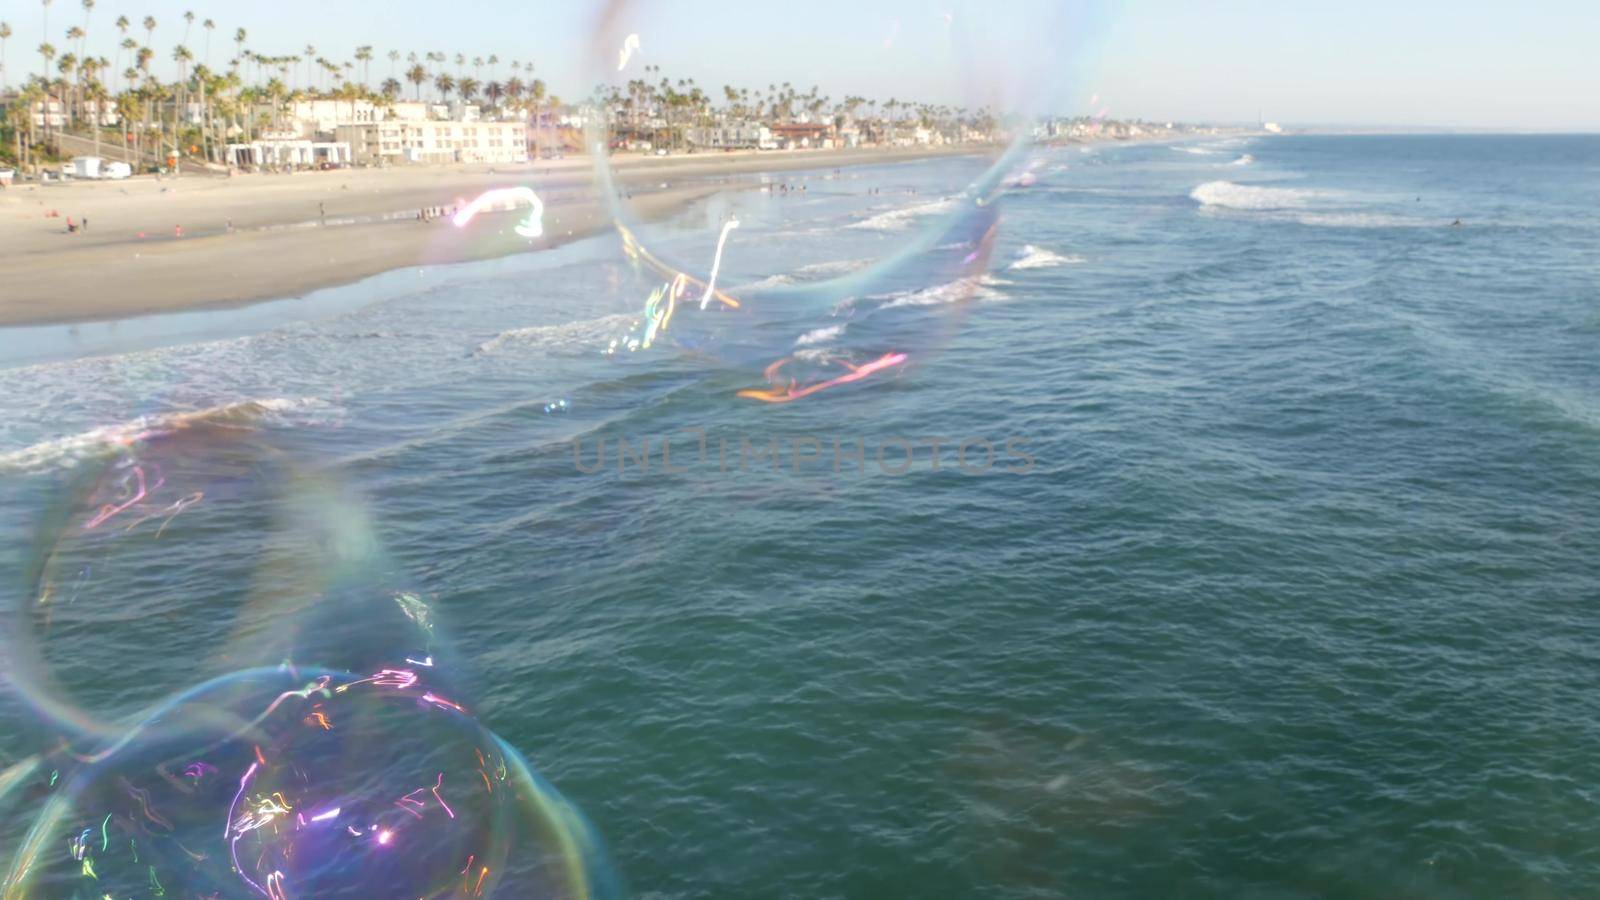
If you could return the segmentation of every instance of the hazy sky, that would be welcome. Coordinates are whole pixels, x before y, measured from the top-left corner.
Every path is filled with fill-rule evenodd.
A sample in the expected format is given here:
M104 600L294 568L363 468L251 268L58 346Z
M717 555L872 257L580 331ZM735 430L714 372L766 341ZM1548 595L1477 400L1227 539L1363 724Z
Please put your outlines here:
M1260 0L988 0L647 0L615 4L620 28L640 34L642 48L623 77L638 77L640 65L659 65L672 78L691 77L719 99L723 83L754 88L785 81L837 97L852 94L1068 113L1105 110L1114 117L1253 122L1259 113L1281 122L1600 130L1600 1L1576 0L1483 3L1472 0L1343 0L1316 4ZM135 20L131 36L144 40L138 22L149 13L159 20L154 39L163 67L183 33L182 11L192 8L197 16L188 44L198 57L204 52L203 18L214 18L212 66L225 66L237 26L249 30L248 47L267 54L300 53L308 42L322 55L343 61L360 44L375 45L374 83L388 75L387 49L502 57L498 77L509 77L509 60L532 60L555 94L575 100L600 78L617 78L614 41L590 52L603 2L530 0L273 0L272 4L190 0L99 0L90 21L91 44L99 55L113 56L117 15ZM10 80L37 71L42 11L38 0L0 0L0 14L16 31L7 48ZM51 41L65 52L65 29L83 20L81 2L55 0L50 9Z

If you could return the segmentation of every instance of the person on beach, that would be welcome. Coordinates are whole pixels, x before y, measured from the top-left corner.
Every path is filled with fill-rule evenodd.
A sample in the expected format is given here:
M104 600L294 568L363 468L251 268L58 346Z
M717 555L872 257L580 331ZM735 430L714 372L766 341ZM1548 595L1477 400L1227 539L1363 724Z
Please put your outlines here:
M326 216L324 203L319 201L319 217L322 225L326 225Z

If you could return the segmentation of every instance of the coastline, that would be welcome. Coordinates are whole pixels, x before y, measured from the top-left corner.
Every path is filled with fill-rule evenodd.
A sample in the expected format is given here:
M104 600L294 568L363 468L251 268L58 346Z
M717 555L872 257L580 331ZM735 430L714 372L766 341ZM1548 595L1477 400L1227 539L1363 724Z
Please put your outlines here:
M545 249L601 233L609 219L593 191L590 159L576 157L508 167L477 165L312 172L296 174L82 183L7 191L0 202L0 327L79 323L162 313L233 307L290 298L397 269L471 261ZM759 173L898 163L943 156L982 155L993 148L945 147L755 152L613 159L613 170L635 213L645 220L661 220L718 191L755 184ZM417 209L458 205L486 190L520 184L532 185L545 202L544 236L529 242L510 229L523 212L485 213L460 230L445 220L417 221ZM89 230L66 234L66 217L89 220Z

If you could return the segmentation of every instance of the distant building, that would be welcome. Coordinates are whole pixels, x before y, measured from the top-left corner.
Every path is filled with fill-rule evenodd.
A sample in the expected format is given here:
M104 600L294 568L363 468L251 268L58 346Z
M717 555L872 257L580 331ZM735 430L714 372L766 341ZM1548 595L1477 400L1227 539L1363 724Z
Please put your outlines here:
M229 165L243 167L315 166L324 163L348 165L353 160L350 145L341 141L330 142L288 137L264 138L244 143L230 143L226 145L226 158Z
M472 122L422 120L418 121L384 121L375 123L340 125L336 130L337 140L349 143L357 164L437 163L519 163L528 161L526 126L520 122Z
M767 127L755 123L741 122L712 127L700 127L688 129L686 133L687 142L698 148L716 150L751 149L769 149L777 147L773 134Z
M448 118L448 107L420 102L397 100L390 104L384 105L365 100L307 99L287 104L280 112L270 104L257 104L256 111L258 120L273 120L276 114L285 124L285 129L304 139L332 138L338 126L350 124L365 124L391 120L420 121L435 117Z
M834 127L828 123L806 123L796 122L776 124L769 127L773 138L781 148L789 149L802 148L828 148L834 146Z
M42 128L61 129L65 124L66 120L63 103L53 96L46 96L44 100L36 101L32 107L34 126Z

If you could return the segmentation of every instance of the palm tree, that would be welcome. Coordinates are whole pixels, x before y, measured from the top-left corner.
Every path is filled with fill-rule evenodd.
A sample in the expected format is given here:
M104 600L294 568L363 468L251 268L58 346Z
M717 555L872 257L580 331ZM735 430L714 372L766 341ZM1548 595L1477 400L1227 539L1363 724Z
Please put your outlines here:
M100 153L101 125L105 115L105 104L109 94L103 84L98 80L92 79L87 82L85 90L86 97L94 103L94 110L91 128L94 140L94 156L98 157Z
M49 31L48 24L48 11L51 4L52 0L41 0L43 15L43 19L42 34L48 38ZM41 78L48 80L49 74L49 61L46 60Z
M62 103L67 119L67 125L71 126L73 117L73 107L68 95L71 89L75 94L75 75L78 69L78 58L76 54L68 52L57 61L57 69L60 74L58 82L58 89L62 96Z
M45 101L49 95L41 84L36 83L24 86L17 98L17 105L19 113L16 117L18 126L15 131L17 157L19 166L27 163L25 155L37 141L34 131L34 118L31 112L37 104ZM36 161L33 168L37 173L38 166Z
M457 67L456 77L459 79L463 74L461 70L465 63L466 59L463 54L457 53L455 57L455 63Z
M496 69L499 59L497 55L492 54L486 59L491 69L491 81L496 80Z
M455 87L455 80L447 73L441 73L435 80L434 84L441 97L441 102L448 102L448 97Z
M391 50L387 52L387 57L391 63L390 78L393 79L397 63L401 55L398 50Z
M422 84L427 80L427 70L419 63L414 63L405 73L406 79L412 83L416 90L416 99L420 102L420 92Z
M10 24L0 20L0 91L3 91L6 85L5 66L5 43L13 34Z
M186 23L186 27L182 44L186 45L188 41L195 15L192 10L188 10L182 15Z
M497 109L499 105L499 101L504 94L504 88L499 82L491 80L484 86L483 90L486 98L490 101L491 105Z
M41 81L47 82L50 65L56 54L56 50L52 44L45 42L40 45L37 51L41 56L44 64L43 69L44 73L41 77Z
M153 42L153 31L157 26L157 22L153 16L147 15L142 21L142 25L147 33L146 47L150 47Z
M209 43L211 38L211 34L215 28L215 24L212 19L208 18L203 21L203 27L206 31L203 62L209 67ZM84 1L89 3L89 0Z
M380 93L391 101L399 95L402 89L402 84L396 79L391 77L384 80L380 88Z
M248 36L246 29L241 27L236 30L234 37L234 41L236 45L236 55L233 64L237 69L240 59L245 56L243 45Z
M365 86L369 81L369 76L370 62L373 57L372 53L373 49L371 45L364 45L357 48L354 55L355 59L362 63L363 73L362 82Z
M178 63L179 73L172 110L172 125L175 157L180 161L182 154L179 121L180 108L186 107L187 73L187 65L192 59L192 54L183 44L179 44L173 51L172 59ZM174 173L176 176L181 166L175 160Z
M307 61L307 77L308 83L311 79L311 61L316 58L316 48L312 45L308 44L305 48L302 58Z
M95 5L95 0L81 0L81 4L84 10L84 23L82 27L82 32L86 38L88 30L90 15ZM83 48L80 41L79 56L83 56Z
M457 94L464 103L471 103L479 88L479 83L476 79L468 77L460 80L457 84Z

